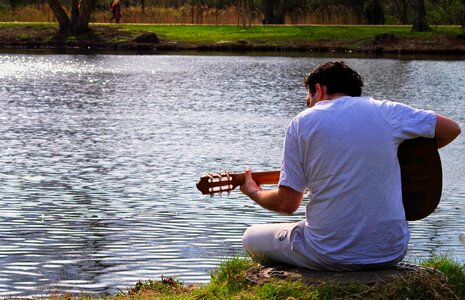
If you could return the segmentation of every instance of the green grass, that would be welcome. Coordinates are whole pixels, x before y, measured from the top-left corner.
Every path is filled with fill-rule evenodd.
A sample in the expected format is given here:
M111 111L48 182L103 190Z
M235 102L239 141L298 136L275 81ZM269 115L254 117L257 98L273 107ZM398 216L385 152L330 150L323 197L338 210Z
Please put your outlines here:
M18 38L24 40L26 40L31 39L31 35L30 35L26 33L21 33L23 34L18 35Z
M87 48L91 45L93 49L138 49L133 40L142 33L154 32L162 42L157 46L157 50L221 50L228 49L249 50L286 51L303 50L313 52L345 52L378 53L382 52L391 53L463 54L465 50L465 43L462 28L458 26L437 26L434 31L422 33L411 33L411 26L398 26L394 25L378 26L345 25L289 26L258 26L243 27L232 25L191 25L123 24L93 23L89 25L93 31L88 34L83 34L67 39L70 47L76 47L82 44ZM57 23L0 23L0 44L6 45L18 42L27 47L29 40L26 35L30 36L34 42L34 46L51 48L54 39L61 42L72 34L63 35L56 39L58 28Z
M7 28L24 27L37 28L35 29L46 28L54 28L58 29L58 25L57 23L43 22L0 22L0 28Z
M442 256L440 257L436 257L431 259L424 262L423 265L438 270L446 275L448 279L448 282L456 288L458 293L465 298L465 264L459 264L455 262L447 256Z
M407 273L386 282L371 284L359 284L325 283L310 285L297 280L268 279L255 282L246 275L258 270L260 266L245 258L236 257L222 262L217 270L212 273L210 283L199 286L187 286L171 278L159 282L149 281L143 283L139 282L136 286L109 299L230 299L435 299L465 299L465 272L464 265L454 261L447 257L436 257L425 262L422 264L441 272L432 272L424 271Z
M411 32L411 26L327 26L323 25L319 26L261 26L241 27L230 25L219 26L207 25L135 25L119 25L132 30L154 32L162 38L175 41L204 43L227 42L248 41L256 43L270 43L281 44L289 42L298 43L307 43L312 40L327 40L331 39L344 40L364 40L372 38L379 34L390 33L400 36L408 36L427 37L440 34L451 35L458 35L461 31L460 27L448 26L437 27L436 31L423 33L415 33Z

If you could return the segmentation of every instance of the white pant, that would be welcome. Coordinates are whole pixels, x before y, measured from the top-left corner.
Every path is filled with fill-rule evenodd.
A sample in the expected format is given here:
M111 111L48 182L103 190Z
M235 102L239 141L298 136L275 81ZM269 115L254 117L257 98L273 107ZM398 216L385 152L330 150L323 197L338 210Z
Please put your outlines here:
M288 223L253 225L246 230L242 238L243 246L246 252L255 260L265 264L269 262L277 262L289 265L316 270L339 271L351 271L365 269L380 269L392 266L402 260L406 253L400 257L392 261L377 264L363 265L346 265L330 262L317 253L308 253L301 254L293 249L292 244L297 240L301 240L301 227L305 224L305 220L295 223Z

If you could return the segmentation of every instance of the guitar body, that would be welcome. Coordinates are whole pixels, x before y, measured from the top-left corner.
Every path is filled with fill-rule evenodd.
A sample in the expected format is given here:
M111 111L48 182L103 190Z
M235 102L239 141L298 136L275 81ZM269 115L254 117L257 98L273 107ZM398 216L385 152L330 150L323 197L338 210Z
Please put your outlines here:
M442 191L442 167L435 139L419 138L404 141L399 147L398 152L398 157L401 169L402 187L403 202L407 220L411 221L425 218L435 210L439 203Z
M403 203L407 220L412 221L424 218L431 214L439 204L442 190L442 171L440 157L437 149L437 145L435 139L419 138L407 140L400 144L398 151L398 155L401 171ZM197 184L197 188L204 194L208 194L212 195L216 193L229 192L239 186L244 182L244 173L234 173L224 172L202 176ZM253 179L259 184L277 184L279 180L280 171L272 171L268 172L262 172L252 173Z

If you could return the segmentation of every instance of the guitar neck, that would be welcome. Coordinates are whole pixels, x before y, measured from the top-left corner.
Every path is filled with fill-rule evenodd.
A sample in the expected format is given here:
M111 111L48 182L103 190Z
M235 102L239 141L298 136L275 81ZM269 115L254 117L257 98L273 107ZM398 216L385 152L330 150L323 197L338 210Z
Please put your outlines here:
M204 194L208 194L212 195L216 193L230 192L245 182L245 173L236 173L222 172L220 173L210 173L201 177L199 182L196 185L197 189ZM266 184L278 184L280 176L280 171L269 171L267 172L256 172L252 173L252 177L255 182L259 185Z
M277 184L279 181L280 175L280 171L269 171L265 172L252 172L252 177L254 180L258 185L267 184ZM237 173L233 175L236 179L238 185L242 185L244 183L245 179L245 174L243 173Z

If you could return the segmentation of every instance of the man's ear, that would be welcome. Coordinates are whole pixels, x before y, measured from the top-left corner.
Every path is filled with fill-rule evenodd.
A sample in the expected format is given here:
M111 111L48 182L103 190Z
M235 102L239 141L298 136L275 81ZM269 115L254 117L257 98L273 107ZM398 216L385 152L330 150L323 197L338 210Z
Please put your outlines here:
M322 85L321 85L318 83L316 83L315 86L316 91L315 96L317 100L317 101L324 100L324 99L326 96L326 86Z

